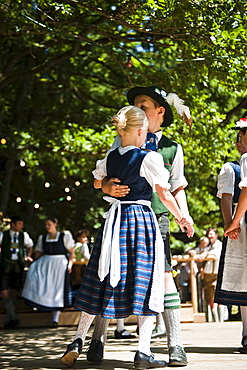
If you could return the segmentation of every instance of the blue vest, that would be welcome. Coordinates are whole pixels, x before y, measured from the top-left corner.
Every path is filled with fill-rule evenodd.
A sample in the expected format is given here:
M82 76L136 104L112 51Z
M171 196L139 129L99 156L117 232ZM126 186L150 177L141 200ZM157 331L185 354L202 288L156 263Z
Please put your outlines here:
M233 199L233 203L238 203L239 196L241 191L239 187L239 184L241 180L240 171L240 164L236 161L231 161L233 162L229 162L229 163L232 167L234 171L235 175L234 192Z
M116 199L127 201L131 200L135 201L141 199L147 200L151 201L152 195L152 189L147 180L139 175L142 162L144 158L148 153L147 151L136 148L129 151L122 155L119 153L118 149L113 150L107 157L107 162L106 166L107 170L107 177L110 178L116 177L120 179L122 185L126 185L130 188L130 192L124 197L120 197Z

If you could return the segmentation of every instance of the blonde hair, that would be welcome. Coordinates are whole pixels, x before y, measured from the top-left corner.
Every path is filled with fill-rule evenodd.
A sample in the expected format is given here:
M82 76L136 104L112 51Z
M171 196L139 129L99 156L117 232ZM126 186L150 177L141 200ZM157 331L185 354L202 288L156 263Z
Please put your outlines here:
M148 127L148 119L145 114L144 111L137 107L129 105L131 106L122 107L119 111L112 119L112 123L116 126L118 130L121 130L128 131L135 128L140 128L147 129Z

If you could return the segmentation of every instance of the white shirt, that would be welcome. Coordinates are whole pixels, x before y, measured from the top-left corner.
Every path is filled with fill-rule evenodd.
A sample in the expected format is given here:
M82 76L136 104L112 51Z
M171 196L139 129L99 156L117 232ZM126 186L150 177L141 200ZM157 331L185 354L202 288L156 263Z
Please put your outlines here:
M233 168L230 163L225 163L222 168L219 174L218 179L217 187L218 187L217 197L222 198L222 194L225 194L223 193L234 195L235 173L235 172Z
M242 189L242 187L247 187L247 153L244 153L241 158L240 160L241 174L241 180L239 184L240 189Z
M156 192L156 184L158 184L163 188L168 190L170 188L170 184L168 183L169 177L169 172L164 166L163 159L161 155L156 152L150 151L144 158L140 168L140 176L145 178L153 189L153 192ZM96 162L96 168L93 172L94 178L98 180L102 180L103 178L107 176L106 164L108 155L110 152L109 150L105 158ZM127 146L123 148L120 146L118 149L121 156L128 151L137 147L133 146Z
M205 265L204 272L209 274L213 273L216 274L218 273L220 254L221 256L222 242L219 240L215 240L217 241L213 244L209 246L208 252L211 254L215 255L215 261L207 261Z
M177 143L177 149L173 162L171 166L171 170L169 174L169 181L171 185L170 191L172 192L181 187L185 188L188 184L188 183L184 175L184 163L183 150L181 145ZM120 135L117 135L112 146L107 153L108 155L110 151L111 151L121 146L121 140L119 136ZM155 133L158 142L161 140L162 136L162 132L161 130ZM164 162L163 165L164 167Z
M66 231L64 234L64 240L63 238L65 248L68 250L69 250L74 247L75 243L71 233ZM43 244L42 246L43 235L40 235L38 239L37 243L35 247L35 251L43 252ZM59 238L60 234L58 231L55 239L47 239L49 238L49 234L46 235L46 242L57 242Z

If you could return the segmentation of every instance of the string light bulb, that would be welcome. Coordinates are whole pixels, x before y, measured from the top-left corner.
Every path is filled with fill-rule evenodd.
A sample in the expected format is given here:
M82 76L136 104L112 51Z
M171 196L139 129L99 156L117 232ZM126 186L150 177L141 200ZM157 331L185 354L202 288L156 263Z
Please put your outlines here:
M80 186L80 181L75 181L75 186Z
M25 161L21 159L20 161L20 165L21 167L25 167L26 165Z
M49 188L51 186L49 182L45 182L44 186L47 188Z
M63 190L67 193L71 192L70 191L70 189L71 188L67 187Z
M72 200L71 196L67 196L66 199L67 201L71 201Z
M22 199L21 197L17 197L16 200L17 203L19 203L23 200Z
M1 142L2 145L6 144L6 142L7 142L5 138L1 138L0 142Z
M37 209L41 206L37 203L35 203L34 206L35 209Z

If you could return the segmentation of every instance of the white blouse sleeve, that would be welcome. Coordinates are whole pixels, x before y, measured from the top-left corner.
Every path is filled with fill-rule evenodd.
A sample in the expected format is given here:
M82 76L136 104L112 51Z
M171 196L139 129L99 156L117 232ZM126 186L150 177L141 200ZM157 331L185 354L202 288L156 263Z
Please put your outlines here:
M75 243L74 239L73 239L72 235L69 231L65 231L64 236L64 245L67 250L69 250L74 247Z
M162 188L167 190L170 188L170 184L168 183L169 177L169 172L164 166L163 158L159 153L155 152L149 152L145 157L142 163L140 170L140 176L145 178L153 189L153 192L156 192L156 184L160 185Z
M184 189L188 184L188 183L184 175L184 159L182 146L178 143L177 151L174 158L171 168L170 175L171 192L175 191L177 189L182 186Z
M35 247L35 251L42 252L43 252L43 248L42 241L43 235L40 235L38 239L37 243Z
M239 184L239 186L242 190L243 187L247 187L247 153L244 153L241 158L240 162L241 172L241 180Z
M229 194L233 195L234 194L235 174L235 173L230 163L225 163L222 168L219 174L218 179L217 187L218 187L217 197L222 198L222 194L226 193Z

